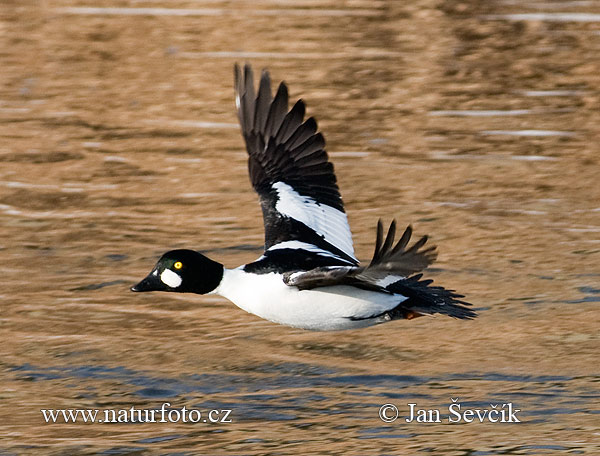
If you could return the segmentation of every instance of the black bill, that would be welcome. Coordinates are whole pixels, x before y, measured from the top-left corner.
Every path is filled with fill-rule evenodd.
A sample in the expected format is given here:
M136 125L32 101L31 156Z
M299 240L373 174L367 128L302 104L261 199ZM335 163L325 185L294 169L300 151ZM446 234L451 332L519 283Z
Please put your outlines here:
M141 281L137 284L131 287L131 291L137 292L160 291L165 291L169 288L158 278L158 276L151 273Z

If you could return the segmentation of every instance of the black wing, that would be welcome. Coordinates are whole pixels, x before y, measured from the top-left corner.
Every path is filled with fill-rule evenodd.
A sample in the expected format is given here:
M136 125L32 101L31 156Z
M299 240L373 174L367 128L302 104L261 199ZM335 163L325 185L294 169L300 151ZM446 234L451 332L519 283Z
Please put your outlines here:
M407 249L412 233L412 228L408 226L398 242L394 245L396 222L392 221L384 241L382 223L379 219L377 227L377 235L374 255L369 265L365 267L343 267L339 268L323 267L308 272L287 274L284 278L287 284L302 289L308 289L322 286L343 285L350 285L387 292L388 286L428 267L435 259L437 255L435 246L424 248L428 236L424 236Z
M477 314L466 307L469 303L460 299L465 296L439 286L431 286L433 280L422 280L422 274L410 275L424 269L436 259L435 246L422 249L428 238L424 236L407 249L412 232L411 226L407 227L397 244L394 246L396 224L393 220L384 241L382 224L379 220L377 228L377 237L375 251L371 262L367 267L339 266L324 266L305 272L291 272L284 274L284 282L301 290L338 285L347 285L389 294L397 294L406 297L397 307L386 312L392 318L410 318L424 314L439 313L462 319L474 318ZM375 318L376 314L367 318Z
M317 123L312 117L304 121L305 106L302 100L298 100L292 108L288 111L288 90L285 83L281 82L274 98L271 91L271 80L268 72L262 72L257 95L255 92L252 67L245 65L243 70L235 64L235 90L238 115L249 158L248 164L251 183L259 195L265 227L265 250L284 244L286 248L314 247L329 252L353 264L359 264L354 255L352 239L332 164L328 161L323 135L317 131Z
M394 245L396 226L395 219L391 223L386 238L383 238L383 226L380 219L377 225L377 235L375 249L373 257L370 263L359 276L362 280L375 281L385 280L390 284L390 277L405 278L415 273L426 269L437 257L436 247L432 246L422 249L429 238L424 236L407 249L408 244L412 235L412 227L409 225L405 230L399 241Z

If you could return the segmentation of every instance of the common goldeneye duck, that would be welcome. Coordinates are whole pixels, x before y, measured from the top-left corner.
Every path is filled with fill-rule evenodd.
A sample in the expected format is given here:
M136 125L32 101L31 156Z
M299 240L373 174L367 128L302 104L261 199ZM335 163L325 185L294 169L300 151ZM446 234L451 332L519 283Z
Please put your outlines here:
M364 327L397 319L410 319L427 314L442 314L461 319L470 319L476 316L459 293L437 286L431 286L432 280L423 280L421 272L436 259L436 247L425 247L427 235L409 246L412 230L409 225L395 245L396 222L392 222L385 236L382 222L378 222L374 255L367 267L360 265L354 254L352 238L333 168L325 149L325 142L313 117L304 121L305 105L300 99L288 110L288 87L282 82L273 98L269 73L263 70L256 95L251 66L245 65L243 71L235 64L235 90L238 115L249 158L248 164L251 183L259 196L265 228L265 252L255 261L231 270L197 252L190 250L174 250L164 254L149 275L133 287L132 291L163 291L221 295L246 311L273 322L311 330L340 330Z

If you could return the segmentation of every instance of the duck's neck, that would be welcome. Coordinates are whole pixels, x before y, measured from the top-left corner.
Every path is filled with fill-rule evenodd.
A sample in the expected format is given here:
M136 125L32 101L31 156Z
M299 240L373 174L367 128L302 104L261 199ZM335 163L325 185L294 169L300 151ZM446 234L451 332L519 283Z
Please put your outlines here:
M201 254L200 272L201 273L194 277L189 285L189 291L200 294L206 294L213 293L220 285L223 280L225 269L221 263L214 261L202 255Z
M216 287L208 294L218 294L222 296L227 298L230 293L235 287L235 279L236 273L239 269L228 269L223 266L221 278Z

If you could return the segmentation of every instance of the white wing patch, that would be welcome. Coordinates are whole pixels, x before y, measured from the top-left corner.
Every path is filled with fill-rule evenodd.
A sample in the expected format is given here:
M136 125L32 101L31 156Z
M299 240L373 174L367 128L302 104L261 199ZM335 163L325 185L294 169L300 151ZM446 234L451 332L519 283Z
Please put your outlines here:
M180 286L182 282L182 278L176 273L168 269L165 269L160 276L161 281L171 288L176 288Z
M376 283L377 285L385 288L386 287L400 280L405 279L405 277L396 275L391 275L377 281Z
M290 186L282 182L276 182L271 186L277 191L278 199L276 206L276 210L282 214L292 218L303 223L314 231L319 235L323 236L326 241L338 248L351 257L355 259L352 238L346 214L330 206L316 202L313 198L300 195Z
M323 256L331 257L344 262L349 263L349 261L330 252L326 250L320 248L312 244L299 241L285 241L278 244L272 246L267 250L271 251L281 249L292 249L297 250L301 249L307 251Z

